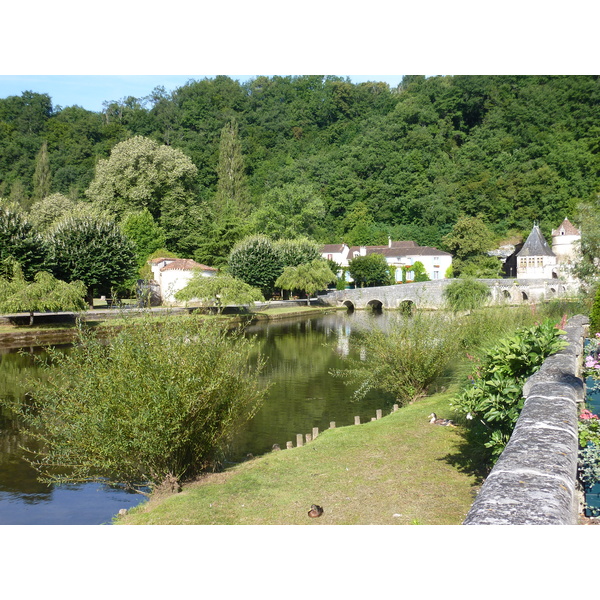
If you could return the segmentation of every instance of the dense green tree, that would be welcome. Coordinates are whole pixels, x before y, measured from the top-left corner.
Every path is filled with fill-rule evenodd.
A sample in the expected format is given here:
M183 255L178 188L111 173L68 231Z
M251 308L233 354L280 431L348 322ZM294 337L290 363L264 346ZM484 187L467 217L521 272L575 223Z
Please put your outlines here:
M200 263L221 268L227 264L228 257L235 244L250 234L250 226L245 220L241 220L233 215L212 219L209 212L198 230L199 235L194 240L193 258Z
M230 274L251 286L260 289L265 298L269 298L272 294L275 282L283 270L281 257L270 238L262 235L248 236L236 244L229 255L228 266Z
M33 204L29 212L28 217L30 221L37 231L42 234L51 227L58 220L76 210L77 203L60 193L55 193L44 197Z
M64 218L47 234L46 238L49 250L49 259L53 273L57 278L67 282L82 281L86 287L86 299L91 307L95 296L102 295L110 295L113 289L118 288L135 276L136 263L135 246L123 233L117 223L104 217L81 214Z
M152 253L165 245L165 236L162 229L157 224L147 208L137 212L126 214L121 225L123 231L127 238L135 243L138 268L142 268Z
M33 183L33 192L31 200L34 202L38 201L50 194L51 188L51 179L50 166L48 152L48 146L46 141L44 141L40 150L36 157L35 164L35 169Z
M76 201L91 184L96 163L107 160L120 143L141 136L187 156L197 171L163 201L162 191L126 200L122 212L147 207L164 230L169 247L191 258L197 251L223 264L232 243L251 233L269 234L275 239L306 235L323 242L345 242L358 245L386 243L388 235L436 247L462 216L480 216L494 234L502 238L511 229L526 235L536 219L545 231L557 226L566 215L574 215L577 204L594 202L600 173L600 149L597 124L600 120L600 79L596 76L409 76L396 90L376 81L358 84L334 75L260 76L242 84L224 75L190 82L170 93L158 87L145 97L107 101L104 112L96 113L77 107L53 108L49 95L29 93L0 99L0 194L28 207L34 194L36 158L47 141L52 189ZM219 187L220 155L234 165L242 154L247 182L250 215L235 214L219 223L216 198ZM235 151L219 153L220 145L234 120L239 126Z
M322 233L322 223L326 213L325 204L313 185L289 183L270 190L264 195L261 205L255 212L253 216L253 226L256 231L270 236L275 239L300 237L305 236L315 237Z
M478 217L461 216L451 230L442 240L446 250L453 254L453 270L456 277L464 274L474 277L497 276L500 271L501 266L496 258L486 256L487 252L494 247L495 237L482 219Z
M578 214L577 219L581 228L581 239L579 243L578 254L578 259L574 266L574 274L582 280L591 289L596 285L600 276L600 265L597 258L600 257L600 195L598 195L593 202L585 203L578 206Z
M285 266L282 273L275 282L275 287L285 290L300 290L304 292L307 300L307 304L310 304L310 296L320 290L325 289L330 283L334 283L336 279L335 273L331 271L327 262L321 258L317 258L308 263L304 263L297 266Z
M376 286L389 285L393 283L393 278L390 272L389 266L384 256L380 254L373 253L365 256L358 256L350 260L348 270L357 287L371 287Z
M236 121L232 119L221 131L219 150L219 161L217 167L217 174L218 178L217 189L214 201L215 205L215 212L219 215L234 215L241 217L247 214L249 209L249 194L241 145L239 138L239 127Z
M306 237L302 237L294 239L280 239L274 243L274 247L279 254L283 266L298 266L302 264L310 262L321 257L320 244Z
M110 158L101 160L97 163L95 177L86 192L89 199L99 203L119 217L127 212L146 208L161 225L172 225L176 218L176 213L187 207L193 200L193 192L197 168L183 152L172 147L162 146L150 139L138 135L116 145L111 152Z
M40 235L36 232L24 214L18 207L0 199L0 270L8 259L14 259L20 265L26 279L31 279L35 273L46 268L47 260L47 247Z

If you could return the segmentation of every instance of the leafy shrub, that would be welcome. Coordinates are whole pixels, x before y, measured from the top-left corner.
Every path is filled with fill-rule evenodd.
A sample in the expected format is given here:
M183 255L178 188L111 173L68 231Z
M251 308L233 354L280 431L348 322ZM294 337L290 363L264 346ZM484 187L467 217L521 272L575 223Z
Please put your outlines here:
M503 340L486 352L480 361L470 357L477 363L470 377L470 383L455 400L454 405L457 411L465 416L469 425L471 442L480 446L485 458L492 463L499 457L509 439L524 403L522 390L525 380L540 368L546 358L564 347L566 342L559 337L564 332L556 328L550 320L532 327L523 328Z
M385 331L376 328L366 333L361 341L363 359L349 359L350 366L346 369L331 371L334 375L346 379L348 383L358 383L359 387L355 394L355 398L360 399L371 389L380 389L394 394L400 404L406 404L425 394L430 384L443 373L449 363L455 356L460 343L460 337L457 333L456 320L450 315L438 313L432 314L417 313L413 316L404 315Z
M600 332L600 286L598 286L594 299L590 314L590 334L594 334Z
M488 286L484 283L471 278L454 280L443 290L443 296L450 309L455 312L469 310L473 310L482 306L490 296L490 291Z
M384 256L379 254L369 254L365 256L358 256L350 260L348 270L357 287L366 287L391 285L394 281L388 264Z
M263 361L254 356L253 343L238 333L227 333L220 325L191 316L183 320L168 318L161 323L150 317L130 323L106 343L83 331L76 346L67 356L50 349L51 361L44 366L45 375L30 381L30 403L17 409L31 435L41 443L30 462L46 482L76 482L101 480L124 484L130 487L159 484L167 478L188 479L214 463L219 449L239 424L252 416L264 397L265 385L259 379Z

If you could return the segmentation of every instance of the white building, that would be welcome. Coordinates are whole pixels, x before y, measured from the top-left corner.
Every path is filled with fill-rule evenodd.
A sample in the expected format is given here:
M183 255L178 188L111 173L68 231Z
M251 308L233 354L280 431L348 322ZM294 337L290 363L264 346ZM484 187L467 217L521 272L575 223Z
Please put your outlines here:
M560 277L567 279L572 279L572 267L576 260L579 249L579 245L581 238L581 234L580 230L573 226L566 217L557 229L552 231L552 250L556 257Z
M531 232L520 251L516 254L517 266L517 279L541 279L558 278L557 258L545 239L538 225L534 225Z
M153 278L160 290L161 300L163 304L172 304L176 303L174 296L176 292L184 288L193 276L195 272L200 271L202 275L208 277L216 275L217 269L196 262L190 259L157 258L149 261L153 275Z
M358 256L364 256L374 253L384 255L389 266L397 268L395 277L397 282L402 282L402 271L400 267L410 266L419 261L423 264L426 272L431 280L445 279L447 270L452 265L452 255L433 247L419 246L413 241L392 241L390 238L387 246L361 246L349 247L345 244L335 244L323 246L320 251L323 258L330 259L336 262L342 267L347 267L352 259ZM413 275L409 270L406 277L407 282L412 280Z

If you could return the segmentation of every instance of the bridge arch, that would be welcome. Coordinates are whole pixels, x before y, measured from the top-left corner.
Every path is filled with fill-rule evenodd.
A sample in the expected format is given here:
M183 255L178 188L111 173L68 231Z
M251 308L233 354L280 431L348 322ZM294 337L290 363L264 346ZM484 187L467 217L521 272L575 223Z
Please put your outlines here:
M416 308L416 304L411 300L404 299L406 300L401 300L398 304L398 308L402 314L412 315Z
M367 308L371 309L374 312L378 312L378 313L382 312L383 306L383 304L380 300L376 299L371 299L367 304Z
M348 310L348 312L354 312L355 308L355 306L353 302L349 300L345 300L343 303L343 307L344 305Z
M521 291L522 299L523 301L527 301L529 299L528 295L525 291Z

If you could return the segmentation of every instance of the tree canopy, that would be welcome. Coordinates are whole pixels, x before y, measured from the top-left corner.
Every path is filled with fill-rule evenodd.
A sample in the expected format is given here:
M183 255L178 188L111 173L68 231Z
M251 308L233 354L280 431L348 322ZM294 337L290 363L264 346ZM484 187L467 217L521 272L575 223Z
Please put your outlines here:
M75 106L54 107L48 95L29 92L0 99L0 196L18 203L25 212L43 196L60 193L73 201L84 200L110 208L119 220L126 212L147 208L164 232L168 249L207 264L224 264L233 246L250 234L268 234L274 239L308 236L319 243L382 244L390 236L444 249L444 240L461 218L481 218L497 243L505 238L526 237L535 219L546 235L567 216L577 227L585 224L576 206L595 203L600 165L598 136L600 117L600 78L596 76L406 76L396 89L378 81L356 84L337 76L260 76L242 83L225 76L193 80L169 93L158 87L143 98L108 100L98 114ZM222 216L218 213L223 205L235 207Z
M373 253L365 256L358 256L350 260L348 270L357 287L369 287L385 285L389 285L394 282L390 272L390 268L384 256L380 254Z
M179 301L189 302L193 300L204 306L214 306L220 309L229 304L242 305L252 304L256 301L264 301L264 297L259 290L228 274L219 274L215 276L206 277L199 272L194 274L192 278L184 288L175 293L175 298Z
M335 282L337 278L330 268L327 262L321 258L318 258L306 263L295 266L286 266L281 274L275 282L275 287L287 290L300 290L306 293L308 305L310 302L310 296L318 291L326 288L331 283Z
M30 312L30 325L33 324L34 312L80 311L86 308L85 298L86 288L82 282L78 281L68 283L56 279L48 272L40 271L35 274L32 282L27 282L18 263L14 263L12 277L0 278L0 311L8 313Z
M69 282L78 280L83 282L88 290L86 296L91 306L93 297L102 294L111 294L112 290L121 286L135 275L136 263L135 246L123 233L116 223L106 218L82 214L64 218L51 230L46 239L49 247L49 259L54 275L60 279Z

